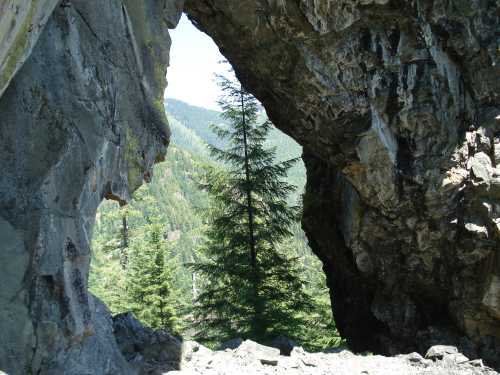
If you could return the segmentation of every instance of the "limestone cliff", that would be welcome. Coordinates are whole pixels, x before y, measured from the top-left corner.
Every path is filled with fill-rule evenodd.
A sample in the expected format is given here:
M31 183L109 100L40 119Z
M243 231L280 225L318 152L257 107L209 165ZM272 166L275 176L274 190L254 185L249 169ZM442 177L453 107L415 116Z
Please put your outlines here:
M235 68L239 79L262 101L274 123L304 146L308 175L303 224L315 253L322 259L332 292L335 316L341 332L355 349L368 349L390 353L417 349L424 350L436 340L458 343L472 355L480 355L497 362L500 339L500 172L500 129L494 118L500 114L500 5L499 1L425 0L323 0L271 0L267 1L187 0L186 6L189 16L200 29L211 35Z
M169 140L169 132L162 105L170 41L167 27L174 27L180 15L180 2L173 0L158 1L112 0L104 2L96 0L75 0L59 5L48 21L29 57L0 98L0 192L0 276L0 369L11 375L42 374L136 374L121 354L113 336L109 313L92 299L87 290L92 227L97 207L104 198L126 201L132 191L148 178L153 163L164 156ZM23 3L18 1L20 14L26 14ZM5 49L5 39L1 38L0 50ZM29 52L26 48L19 58L23 59ZM20 28L16 39L24 37ZM18 57L9 53L6 58Z

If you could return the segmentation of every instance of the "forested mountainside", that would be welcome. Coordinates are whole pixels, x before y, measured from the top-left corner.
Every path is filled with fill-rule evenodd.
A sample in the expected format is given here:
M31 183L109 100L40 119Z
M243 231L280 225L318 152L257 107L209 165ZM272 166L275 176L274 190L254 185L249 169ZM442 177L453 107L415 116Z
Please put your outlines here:
M172 142L177 146L196 155L209 156L204 143L209 143L218 147L224 146L223 141L214 134L210 129L210 125L214 124L218 125L225 124L225 120L220 117L220 113L216 111L191 105L179 100L169 98L165 100L166 111L167 111L172 132ZM277 129L273 127L269 134L268 141L268 146L272 147L276 147L278 160L283 161L301 156L302 151L302 147L291 138ZM288 180L298 188L293 198L297 198L302 194L306 179L305 167L301 159L290 171ZM265 112L262 112L262 120L265 120Z
M220 113L216 111L191 105L179 100L169 98L165 100L165 106L167 114L172 118L176 119L180 123L183 128L191 130L203 141L216 146L220 146L224 143L210 130L210 125L214 124L219 125L226 122L220 117ZM189 143L176 143L180 141L179 136L176 132L176 128L171 123L172 129L172 141L180 146L183 145L189 149Z
M90 287L93 293L105 301L114 314L130 309L131 302L127 292L128 277L126 264L130 249L142 246L146 241L149 225L153 222L162 224L167 245L168 262L171 266L173 284L175 292L172 300L175 305L181 321L177 329L188 336L190 332L183 329L182 319L189 319L190 307L197 290L196 277L186 265L201 256L197 250L203 238L204 226L203 212L208 202L208 195L198 187L197 180L204 164L212 163L206 144L210 142L223 146L209 128L210 124L225 124L218 112L189 105L181 101L168 99L165 104L172 132L171 144L165 161L155 166L151 183L143 185L135 194L129 205L120 208L116 202L106 201L99 208L93 235L93 258L90 279ZM311 252L298 222L293 230L295 234L291 244L285 244L300 258L305 270L304 275L308 283L308 292L312 294L320 307L315 318L318 325L330 324L331 312L328 292L319 260ZM269 146L276 147L278 159L283 160L300 157L301 147L280 131L273 129L268 140ZM306 176L304 166L301 160L290 172L288 180L298 188L292 199L296 203L303 191ZM318 347L332 345L331 339L319 336L313 343ZM126 219L126 230L124 231L124 215Z

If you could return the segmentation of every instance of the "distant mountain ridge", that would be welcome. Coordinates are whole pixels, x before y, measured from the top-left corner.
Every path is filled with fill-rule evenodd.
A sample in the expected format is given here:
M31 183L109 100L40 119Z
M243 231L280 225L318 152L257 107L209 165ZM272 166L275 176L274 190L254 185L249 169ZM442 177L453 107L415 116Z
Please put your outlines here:
M201 157L205 158L209 158L209 151L207 146L207 142L202 138L192 129L188 127L169 114L167 114L168 119L171 131L171 143L195 155L203 156Z
M176 99L167 98L165 101L165 107L169 120L172 131L172 140L173 144L202 157L209 157L208 149L204 146L208 143L220 148L224 147L223 142L210 130L210 125L214 124L219 125L228 123L221 117L221 112L192 105ZM276 156L279 161L300 157L302 153L302 147L291 138L275 128L270 131L267 143L268 147L276 147ZM301 193L302 194L305 183L305 168L302 161L299 161L295 167L291 169L289 176L290 182L297 187L297 191L294 197L295 201ZM265 113L262 118L265 119Z
M167 98L165 101L165 108L167 113L176 120L196 133L203 140L208 143L218 147L223 146L221 142L211 130L209 125L216 124L220 124L225 123L221 116L220 112L192 105L176 99ZM177 135L173 132L174 140Z

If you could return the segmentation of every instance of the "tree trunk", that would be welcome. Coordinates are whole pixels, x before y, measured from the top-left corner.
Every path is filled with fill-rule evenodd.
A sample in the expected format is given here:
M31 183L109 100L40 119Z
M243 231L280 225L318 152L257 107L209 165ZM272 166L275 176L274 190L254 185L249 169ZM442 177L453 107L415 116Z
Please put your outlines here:
M128 227L127 216L125 210L122 214L121 243L120 248L120 263L123 269L127 268L128 258L129 236Z
M252 272L253 272L252 279L254 290L254 308L255 314L253 331L258 334L263 328L259 323L261 320L262 310L259 301L259 296L258 289L260 280L259 279L257 261L257 256L255 239L254 226L253 204L252 199L252 189L250 177L251 172L250 169L248 153L247 128L245 113L245 109L244 96L242 92L240 92L241 105L243 129L244 146L245 172L246 186L247 206L248 220L249 242L250 253Z

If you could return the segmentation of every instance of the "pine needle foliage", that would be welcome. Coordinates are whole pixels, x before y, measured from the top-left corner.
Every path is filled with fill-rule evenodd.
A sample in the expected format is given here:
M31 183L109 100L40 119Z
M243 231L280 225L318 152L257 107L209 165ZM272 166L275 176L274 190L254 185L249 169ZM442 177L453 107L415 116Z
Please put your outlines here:
M163 226L158 223L151 223L145 227L143 238L136 238L131 244L126 280L127 296L130 302L129 306L131 310L142 322L155 329L165 329L175 333L178 331L178 321L175 310L176 300L173 290L172 270L166 262L166 258L168 250L167 243L163 236Z
M192 269L203 281L194 308L194 318L197 332L196 339L209 344L215 344L236 337L248 338L261 342L266 342L281 335L296 339L304 329L307 313L313 309L313 300L304 290L304 282L300 275L302 270L297 259L288 256L277 246L292 235L292 225L297 221L299 208L287 204L289 195L295 191L295 187L286 181L288 172L298 160L294 159L276 163L275 148L265 148L266 137L271 129L270 121L258 122L259 104L239 83L219 75L218 80L223 93L219 103L223 111L223 117L230 126L212 126L213 130L226 146L222 149L215 146L210 146L211 155L222 164L225 168L207 167L202 183L203 188L209 193L210 203L206 241L202 249L205 260L191 265Z

